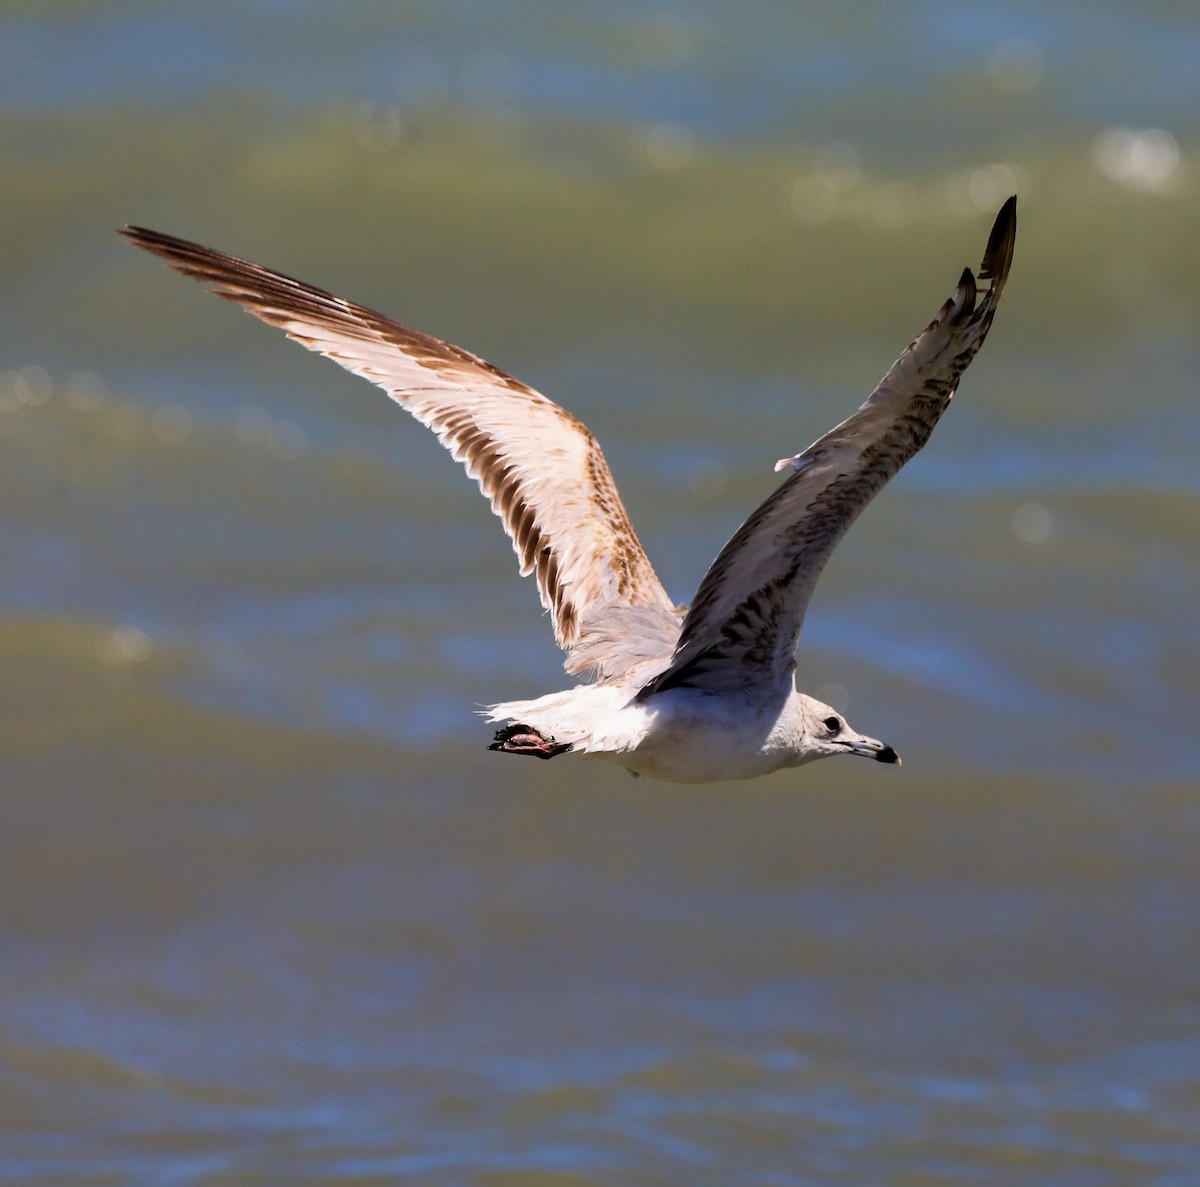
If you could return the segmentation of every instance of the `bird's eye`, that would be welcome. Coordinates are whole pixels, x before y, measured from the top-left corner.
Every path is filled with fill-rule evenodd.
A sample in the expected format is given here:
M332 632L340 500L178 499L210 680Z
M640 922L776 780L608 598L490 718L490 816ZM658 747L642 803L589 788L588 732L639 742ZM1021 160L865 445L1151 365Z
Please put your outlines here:
M834 716L830 716L824 720L823 725L828 729L831 734L838 732L841 726L840 720Z

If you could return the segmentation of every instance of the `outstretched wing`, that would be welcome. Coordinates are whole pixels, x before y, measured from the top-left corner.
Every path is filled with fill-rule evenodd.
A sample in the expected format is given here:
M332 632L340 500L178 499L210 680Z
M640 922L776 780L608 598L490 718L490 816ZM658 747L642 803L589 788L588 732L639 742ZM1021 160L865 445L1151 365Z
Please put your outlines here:
M980 270L980 279L991 282L978 304L976 278L966 269L955 294L898 360L859 410L803 452L777 465L795 471L759 506L724 547L705 576L683 624L678 646L668 668L644 687L642 695L674 686L726 690L776 684L786 678L807 607L825 562L859 513L900 467L924 445L952 397L962 373L985 340L1010 269L1015 239L1016 197L1005 202L993 225Z
M467 351L319 289L228 254L144 228L130 226L121 232L132 243L163 258L173 269L214 286L212 291L378 386L432 430L481 487L512 540L523 576L535 572L542 605L550 612L556 640L567 652L567 671L589 671L601 679L618 677L642 662L669 656L678 637L679 618L653 569L630 522L597 439L577 418L523 383Z

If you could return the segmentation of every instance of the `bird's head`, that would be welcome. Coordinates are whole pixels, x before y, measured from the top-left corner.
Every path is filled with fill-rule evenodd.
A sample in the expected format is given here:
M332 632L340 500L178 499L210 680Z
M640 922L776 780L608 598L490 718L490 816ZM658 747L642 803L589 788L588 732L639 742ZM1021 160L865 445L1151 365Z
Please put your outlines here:
M858 733L836 709L804 694L798 694L803 713L805 761L842 754L851 754L869 758L879 762L900 765L902 760L893 748L875 739Z

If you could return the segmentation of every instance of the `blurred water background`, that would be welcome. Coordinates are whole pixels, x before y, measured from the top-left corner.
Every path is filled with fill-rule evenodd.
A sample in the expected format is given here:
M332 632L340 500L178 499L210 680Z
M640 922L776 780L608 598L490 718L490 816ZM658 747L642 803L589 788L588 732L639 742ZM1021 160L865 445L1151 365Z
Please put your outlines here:
M28 1184L431 1184L467 1187L1192 1184L1200 1180L1200 629L1200 398L1195 375L1200 302L1200 28L1191 3L628 3L7 0L0 21L0 1079L0 1182ZM561 686L551 633L482 499L431 438L378 393L130 250L111 229L132 220L258 259L469 347L557 398L598 432L650 554L674 597L686 601L718 547L776 480L771 467L850 412L981 253L995 208L1013 190L1021 199L1016 265L993 332L931 444L856 525L828 569L804 629L800 679L903 753L903 769L837 761L748 784L678 789L577 760L541 764L489 754L476 706Z

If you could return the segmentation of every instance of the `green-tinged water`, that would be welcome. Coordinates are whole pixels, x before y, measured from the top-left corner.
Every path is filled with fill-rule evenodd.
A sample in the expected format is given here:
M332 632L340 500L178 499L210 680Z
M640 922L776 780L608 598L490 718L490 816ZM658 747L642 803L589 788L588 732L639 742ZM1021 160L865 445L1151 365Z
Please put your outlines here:
M1200 393L1195 377L1200 306L1200 34L1188 5L1015 6L999 13L977 3L831 6L585 5L44 2L0 13L0 852L0 1184L410 1184L453 1187L1187 1186L1200 1180ZM599 434L645 544L672 596L687 601L718 547L777 480L771 468L850 412L981 253L995 209L1014 188L1021 195L1016 263L991 335L933 440L853 528L823 577L801 640L800 681L903 754L903 768L835 760L748 784L676 788L568 757L543 764L489 753L478 706L564 685L549 627L485 503L431 437L377 392L212 298L111 234L129 220L255 258L461 343L557 398Z

